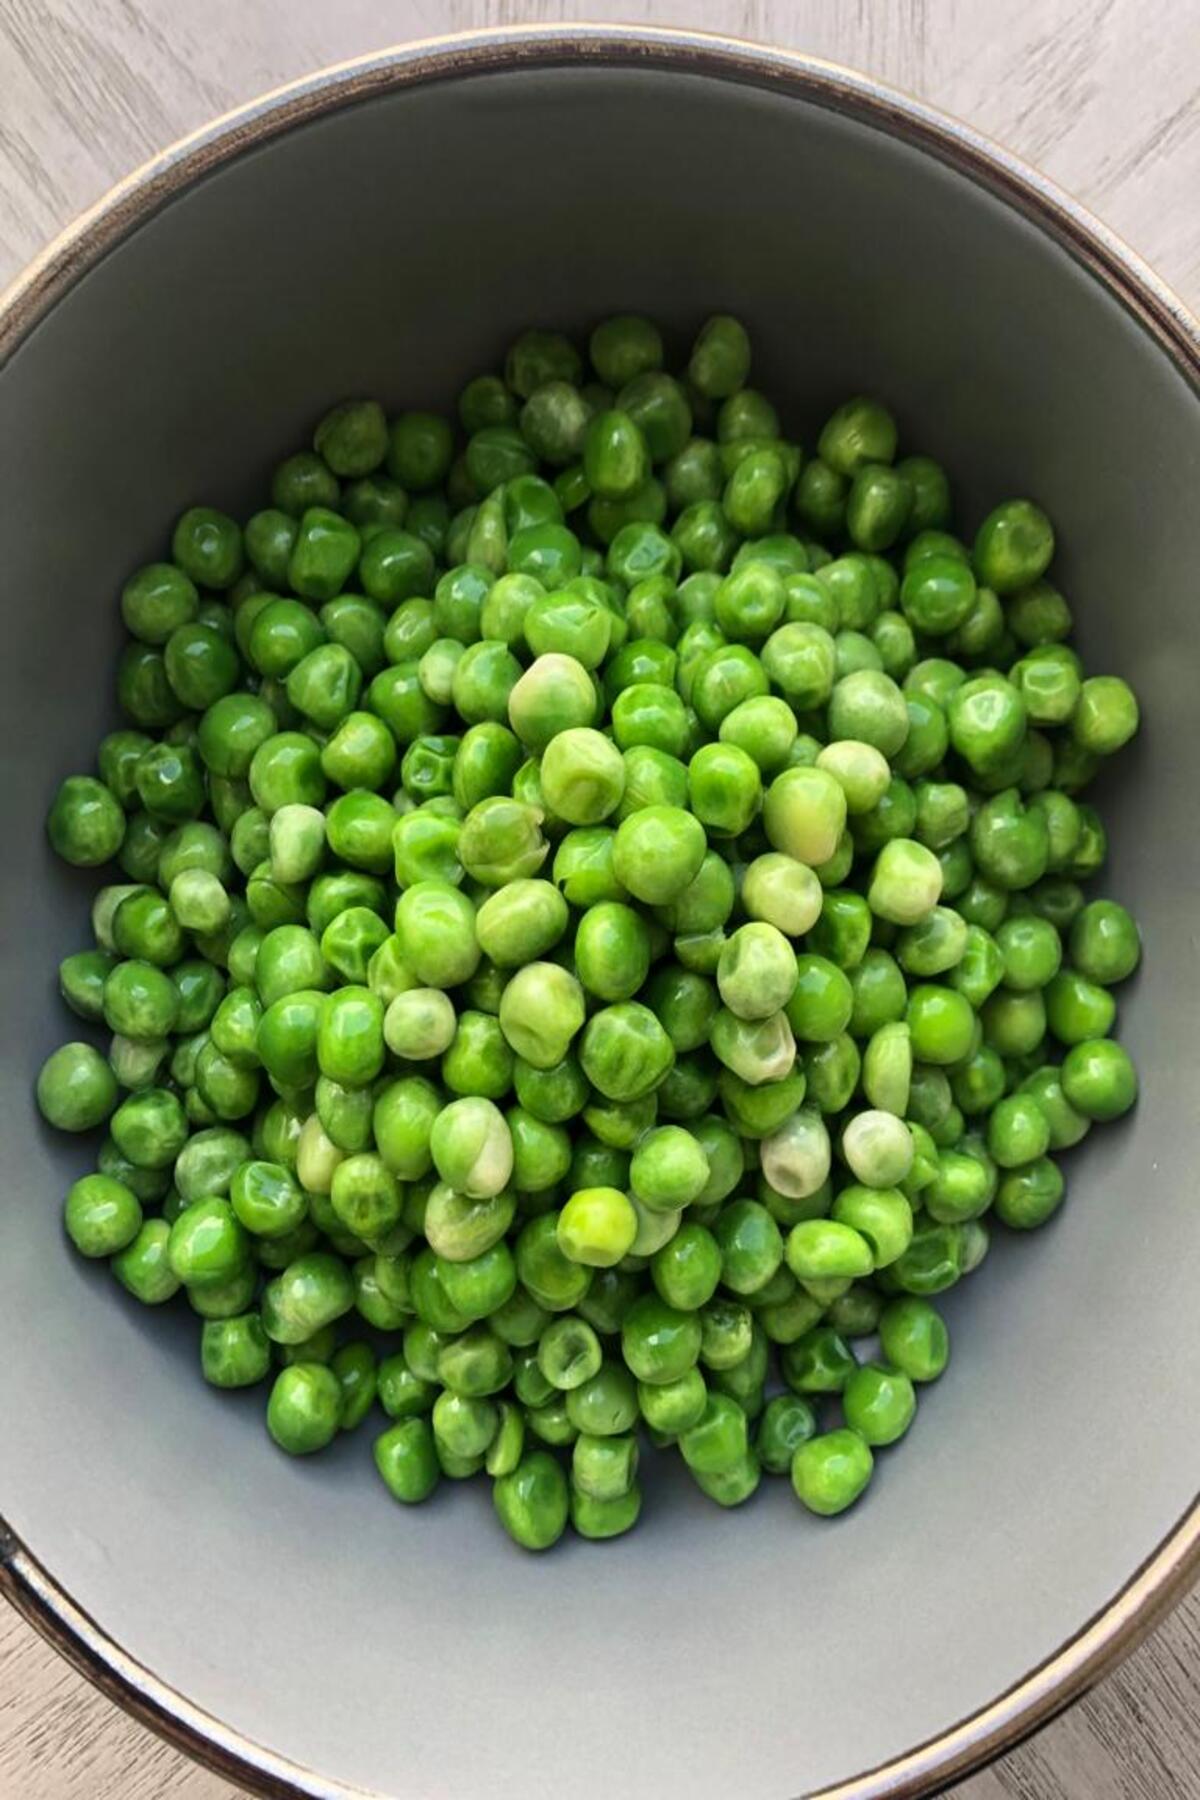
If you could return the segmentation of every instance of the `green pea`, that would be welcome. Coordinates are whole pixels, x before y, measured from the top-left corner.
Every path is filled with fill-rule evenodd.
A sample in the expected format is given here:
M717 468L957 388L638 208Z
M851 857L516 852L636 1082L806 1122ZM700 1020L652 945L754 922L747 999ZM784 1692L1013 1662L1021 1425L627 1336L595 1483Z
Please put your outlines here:
M160 652L148 645L130 643L122 654L118 667L117 694L122 711L139 726L155 729L169 727L181 717L183 709L167 678L164 659Z
M685 754L691 735L691 728L685 704L672 689L658 682L646 681L634 684L620 691L613 700L612 715L614 739L621 750L627 751L638 745L648 745L673 757Z
M1073 1044L1062 1062L1061 1081L1063 1094L1072 1107L1089 1119L1110 1120L1121 1116L1132 1107L1137 1097L1138 1085L1136 1071L1128 1053L1118 1044L1102 1037Z
M167 1251L172 1228L164 1218L145 1220L129 1244L112 1258L110 1266L121 1285L135 1298L145 1305L160 1305L178 1293L180 1283L169 1262Z
M565 1391L577 1389L594 1378L602 1366L602 1352L599 1339L590 1324L575 1315L567 1314L556 1318L547 1326L538 1345L537 1354L539 1368L554 1388Z
M521 1107L515 1107L506 1115L514 1144L514 1183L523 1194L540 1194L552 1189L567 1175L572 1163L572 1145L570 1136L558 1123L542 1119Z
M696 499L684 507L672 528L671 537L680 552L683 567L690 572L720 572L726 568L737 542L736 533L723 507L715 496Z
M575 1190L558 1216L557 1239L563 1254L573 1262L603 1269L615 1265L629 1252L637 1235L638 1223L634 1208L625 1194L615 1188L598 1186Z
M679 1443L684 1460L693 1471L705 1475L719 1475L741 1464L748 1451L747 1415L736 1402L722 1393L709 1393L701 1419L680 1434Z
M280 1237L294 1231L307 1215L308 1203L291 1171L281 1164L248 1160L239 1165L232 1177L230 1194L233 1210L240 1223L255 1236Z
M725 399L744 386L749 374L751 353L748 335L739 321L729 315L715 315L704 324L694 341L687 371L689 380L696 391L710 399Z
M907 530L914 534L945 527L951 518L951 498L949 482L944 469L933 459L924 455L912 455L902 459L895 468L907 481L911 498L911 509L907 522Z
M978 924L969 924L966 930L962 953L958 961L948 973L948 983L976 1009L980 1008L1002 981L1004 973L1004 959L999 946L991 935ZM995 916L990 910L986 916Z
M783 1240L777 1224L766 1208L756 1201L745 1199L727 1204L716 1221L714 1232L722 1261L722 1281L725 1287L739 1295L755 1294L766 1285L783 1261Z
M956 1221L940 1222L916 1230L909 1248L892 1267L892 1277L902 1291L925 1296L943 1291L957 1282L963 1273L963 1230Z
M524 1450L525 1428L523 1414L518 1406L501 1401L497 1409L499 1421L485 1456L485 1469L494 1477L510 1474L518 1466Z
M506 1122L493 1103L481 1097L467 1097L452 1102L438 1115L431 1134L430 1147L434 1162L442 1179L468 1197L483 1197L500 1192L511 1176L513 1156L511 1135Z
M184 1209L172 1226L167 1252L169 1264L176 1278L185 1285L198 1288L225 1282L242 1267L248 1256L246 1233L228 1201L213 1197L196 1201Z
M578 826L595 825L615 811L620 803L625 787L625 766L618 748L598 732L586 727L575 727L559 732L546 747L541 770L542 787L547 802L559 818Z
M976 601L976 582L968 565L956 556L933 554L924 557L907 569L900 587L900 603L904 613L914 628L926 636L947 636L963 625Z
M836 851L846 821L846 799L842 787L826 770L802 766L787 769L775 778L765 796L763 819L767 837L773 847L812 869L827 863Z
M84 1019L95 1021L104 1017L104 990L108 977L117 965L117 959L108 951L97 949L73 953L59 964L59 991L71 1010Z
M962 994L948 987L930 983L922 984L911 990L906 1013L914 1057L923 1062L941 1066L958 1063L969 1053L975 1026L975 1015L971 1006Z
M1054 551L1054 531L1045 513L1031 501L1021 499L1004 502L990 513L980 527L974 545L973 560L981 581L1001 595L1007 595L1036 582L1045 572Z
M161 968L169 968L180 959L185 942L182 930L162 895L148 886L101 890L101 897L108 895L115 903L107 932L99 919L100 897L93 915L98 940L107 948L114 948L127 957L141 959Z
M406 889L396 905L396 926L406 960L416 980L426 985L441 988L452 987L469 978L478 966L479 951L474 932L474 909L469 900L449 883L425 879Z
M275 469L271 485L271 497L275 507L297 518L308 506L319 505L334 507L339 503L340 484L322 457L313 452L301 451L287 458Z
M696 1315L679 1311L663 1302L657 1295L642 1295L626 1313L621 1330L622 1353L626 1363L638 1382L654 1386L676 1381L696 1365L701 1345L701 1324Z
M851 1280L870 1274L876 1265L870 1243L855 1227L832 1220L813 1219L802 1221L793 1227L786 1240L785 1251L788 1267L800 1282L833 1279Z
M552 1070L563 1058L585 1019L584 993L578 981L562 966L549 962L532 962L517 970L505 987L500 1001L499 1022L505 1037L515 1054L538 1069Z
M799 1395L781 1394L773 1398L767 1405L758 1424L755 1445L762 1467L771 1474L786 1474L790 1472L793 1458L798 1448L814 1436L817 1429L817 1419L813 1407Z
M722 1248L710 1231L698 1224L685 1223L651 1259L651 1278L660 1297L670 1306L680 1311L695 1311L711 1300L722 1277Z
M369 1152L347 1156L333 1171L330 1195L334 1211L344 1227L353 1235L369 1245L377 1245L385 1241L402 1216L400 1187L380 1156Z
M204 1378L212 1385L226 1390L252 1386L265 1379L271 1367L271 1347L257 1313L249 1312L229 1318L208 1320L203 1327L201 1337L201 1365Z
M563 380L552 380L543 383L530 394L520 414L521 433L543 460L558 465L568 463L578 454L590 413L588 401L573 383Z
M829 1175L831 1156L829 1134L818 1113L808 1106L799 1110L789 1110L775 1128L764 1134L760 1147L760 1158L764 1180L770 1185L769 1199L776 1212L791 1210L782 1207L783 1201L796 1202L821 1193Z
M868 463L860 466L853 476L846 508L846 528L853 542L862 550L876 552L889 548L903 532L912 507L912 490L907 477L901 470Z
M788 1019L797 1038L810 1043L831 1041L843 1031L849 1020L853 1004L853 995L850 983L843 971L825 957L807 953L795 959L796 979L786 1009Z
M950 698L947 715L950 741L954 749L979 774L989 776L993 771L1005 769L1024 743L1027 727L1027 716L1018 689L1001 675L981 675L959 685Z
M574 726L590 725L596 710L595 693L587 670L573 657L561 654L549 654L538 657L515 684L509 695L509 718L519 737L534 751L543 751L555 735Z
M396 880L401 887L410 888L424 882L434 882L442 886L455 886L463 880L464 871L459 855L461 819L435 809L432 803L427 804L398 818L392 828L391 841Z
M1136 698L1127 683L1118 676L1098 676L1083 681L1071 719L1071 727L1075 742L1083 750L1099 756L1111 755L1131 739L1138 729L1139 711Z
M178 626L167 641L164 651L164 665L168 681L182 705L195 711L202 711L232 691L238 679L239 659L235 647L211 626L198 622Z
M108 787L92 777L68 777L60 787L47 818L47 832L56 854L75 866L92 867L111 860L120 849L126 830L125 817L120 804Z
M444 1084L453 1094L476 1095L491 1099L501 1099L511 1089L514 1059L497 1018L490 1012L466 1010L458 1018L452 1042L442 1058L441 1073Z
M152 1088L129 1096L113 1113L110 1128L117 1147L132 1163L145 1168L165 1168L174 1163L188 1136L187 1122L180 1102L169 1089ZM80 1105L84 1095L76 1096L73 1081L71 1098L73 1104ZM52 1116L51 1121L66 1129L84 1129L79 1125L64 1125ZM46 1064L42 1073L44 1078L51 1064Z
M65 1229L76 1249L88 1258L111 1257L123 1251L134 1242L142 1228L142 1207L136 1195L123 1183L108 1175L97 1173L82 1177L72 1184L67 1197L64 1215Z
M860 396L847 401L833 413L823 428L818 443L819 455L827 466L846 476L851 476L866 464L876 463L889 464L894 460L897 437L895 422L884 406L869 398Z
M365 1420L376 1398L378 1377L376 1357L370 1345L360 1341L344 1345L331 1359L330 1367L338 1380L341 1391L339 1426L342 1431L354 1430Z
M967 949L969 928L957 912L948 907L935 906L924 918L901 933L897 941L897 954L900 964L908 974L923 977L942 975L958 967Z
M1075 970L1067 969L1057 973L1045 988L1045 1017L1050 1029L1061 1042L1068 1045L1106 1036L1111 1029L1116 1015L1115 1001L1107 989L1085 978Z
M315 1091L317 1115L324 1131L337 1148L349 1153L368 1149L371 1145L374 1098L371 1090L346 1086L325 1076L319 1076Z
M870 1362L857 1369L847 1383L842 1399L845 1422L869 1447L892 1445L905 1435L915 1415L916 1401L912 1380L903 1372Z
M1137 968L1141 952L1140 936L1135 922L1123 906L1111 900L1095 900L1087 904L1075 915L1070 928L1070 960L1083 976L1092 981L1107 986L1124 980Z
M325 928L320 940L320 954L324 964L349 982L360 986L368 982L374 955L392 940L386 925L369 906L352 905L337 914Z
M1001 1168L1015 1168L1036 1160L1050 1148L1050 1127L1044 1111L1033 1095L1017 1093L1000 1100L990 1115L987 1135L989 1152Z
M546 382L557 379L578 383L582 373L581 358L572 343L559 333L531 328L522 333L508 349L505 364L505 379L508 387L521 398L526 398Z
M574 948L575 965L584 988L599 999L611 1002L628 1000L641 988L649 969L651 957L651 938L649 928L638 912L619 902L601 902L583 915L577 930Z
M748 1082L726 1068L719 1076L719 1090L726 1113L741 1135L753 1139L764 1139L777 1130L797 1107L805 1092L805 1074L797 1069L777 1080L770 1080L760 1086Z
M490 1400L444 1392L435 1403L431 1417L435 1443L444 1472L451 1473L447 1465L448 1459L465 1460L481 1458L490 1446L499 1423L499 1413Z
M751 1449L741 1460L729 1468L715 1474L692 1470L693 1479L707 1497L724 1506L730 1507L741 1504L756 1491L760 1478L760 1467L755 1454Z
M523 1548L533 1551L550 1548L565 1531L569 1510L569 1491L566 1477L560 1466L547 1451L532 1450L526 1453L513 1471L497 1479L493 1488L493 1499L497 1514L506 1531Z
M705 843L703 827L678 807L657 805L645 807L621 822L613 846L613 869L615 877L628 892L648 904L663 905L678 898L698 873L704 859Z
M786 1076L795 1061L795 1040L787 1018L782 1011L761 1020L743 1020L730 1011L723 1009L714 1018L711 1034L711 1048L724 1067L752 1086L775 1082Z
M481 949L500 968L513 968L550 950L566 930L568 915L567 903L554 885L546 880L523 878L510 883L490 896L479 909L476 918L476 933Z
M633 1101L651 1093L674 1061L674 1048L655 1015L641 1003L627 1002L602 1008L588 1021L580 1041L580 1062L592 1085L606 1098L620 1103Z
M589 356L599 380L615 391L639 375L660 368L663 360L663 345L660 332L654 322L636 315L615 315L594 327L589 340Z
M365 593L379 604L392 608L409 598L426 594L432 585L434 562L430 548L411 531L384 526L373 533L362 548L357 571ZM350 547L350 539L343 534L337 548L346 555ZM331 597L329 592L321 592L318 597L326 599ZM329 588L329 580L321 580L320 587ZM339 591L344 581L333 588L333 592Z
M429 1497L439 1483L440 1471L431 1424L424 1416L402 1418L375 1440L374 1455L377 1469L394 1498L406 1504L417 1504Z
M120 606L123 622L131 635L147 644L164 645L178 627L194 619L200 603L195 584L183 570L170 563L151 563L138 570L125 584L121 592Z
M457 854L466 872L476 881L490 888L502 887L510 881L534 875L548 854L549 847L541 832L541 814L539 808L495 794L480 800L465 817L457 842Z
M915 1382L926 1382L938 1379L949 1361L949 1337L943 1320L928 1300L914 1296L891 1301L884 1309L880 1321L881 1346L888 1362Z
M651 1429L673 1438L697 1423L702 1415L707 1401L707 1389L699 1369L694 1367L673 1381L658 1384L638 1383L637 1391L639 1412Z
M184 574L199 587L221 590L233 586L243 569L242 533L232 519L212 508L197 506L182 514L175 528L172 541L172 557Z
M573 905L586 907L604 900L620 900L627 896L613 870L613 851L615 843L615 829L596 827L571 831L563 838L555 854L553 875L565 898Z
M320 1009L316 1040L317 1066L322 1074L347 1086L362 1086L373 1080L381 1071L384 1059L383 1006L378 997L364 987L344 987L332 994Z
M452 1003L438 989L411 989L397 996L388 1007L384 1022L384 1034L387 1045L395 1054L409 1060L426 1060L440 1055L452 1042L456 1026L456 1017Z
M1057 974L1062 958L1062 945L1058 932L1050 922L1035 915L1020 915L1005 919L998 928L995 940L1004 961L1004 980L1007 986L1018 991L1045 987Z
M501 1339L484 1326L475 1325L444 1344L437 1356L437 1376L444 1386L461 1395L477 1398L495 1394L507 1386L513 1371L511 1352Z
M267 588L276 591L286 585L288 565L298 532L297 522L288 509L275 506L258 511L247 520L243 534L246 557L255 573ZM336 498L336 482L322 497L326 499ZM364 517L354 523L367 523ZM237 604L237 589L233 597Z
M848 1028L856 1038L868 1037L882 1027L903 1017L907 994L902 973L895 959L888 951L876 946L866 950L861 961L848 972L854 1001Z
M384 1359L379 1366L377 1380L380 1404L389 1417L395 1420L419 1416L430 1411L437 1395L437 1389L432 1379L423 1376L410 1366L404 1353L398 1353ZM406 1349L410 1341L410 1334L406 1332ZM421 1331L427 1331L426 1327L417 1327Z
M894 925L911 926L918 924L936 905L943 887L943 874L936 856L924 846L907 837L897 836L884 843L875 862L867 897L872 912Z
M679 382L656 369L646 368L632 375L620 388L616 396L618 409L631 419L642 435L650 461L656 463L666 462L681 452L691 435L692 413L685 391Z
M715 836L726 837L739 835L751 822L761 805L761 778L756 764L747 752L730 743L712 743L703 746L693 755L688 767L688 788L692 811L706 830Z
M617 409L608 409L595 414L588 423L583 435L582 454L583 470L592 493L606 499L621 499L635 493L649 472L649 453L645 438L638 426L628 413Z
M1065 1184L1061 1171L1049 1157L1043 1157L1005 1175L998 1186L995 1203L995 1215L1012 1230L1037 1229L1056 1213L1064 1198Z
M354 1281L341 1257L322 1252L313 1252L301 1256L287 1266L264 1290L261 1306L264 1329L272 1341L285 1345L302 1344L349 1311L354 1303Z

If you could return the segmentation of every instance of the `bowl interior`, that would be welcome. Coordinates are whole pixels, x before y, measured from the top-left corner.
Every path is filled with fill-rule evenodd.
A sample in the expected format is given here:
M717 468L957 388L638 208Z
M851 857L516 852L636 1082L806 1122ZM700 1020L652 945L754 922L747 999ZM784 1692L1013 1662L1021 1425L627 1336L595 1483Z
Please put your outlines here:
M0 1505L17 1535L118 1642L198 1706L306 1770L388 1795L524 1795L552 1782L562 1800L668 1792L774 1800L846 1779L936 1735L1016 1683L1100 1610L1191 1503L1200 1483L1200 1441L1177 1426L1200 1402L1193 1263L1200 1246L1193 1085L1200 835L1195 824L1199 405L1168 357L1084 269L1017 212L925 154L871 127L779 93L663 68L576 68L481 75L380 95L293 129L195 184L89 269L0 374L5 610L0 1056L0 1410L8 1427ZM784 401L790 430L809 446L825 408L851 391L877 391L896 406L906 446L937 454L956 476L964 528L999 498L1029 492L1049 507L1088 665L1126 673L1144 701L1144 734L1103 796L1115 893L1138 912L1149 950L1121 1023L1144 1080L1137 1117L1070 1157L1068 1205L1036 1240L997 1242L987 1268L949 1300L955 1358L902 1451L884 1457L871 1502L832 1526L808 1521L779 1482L742 1514L716 1511L664 1460L650 1469L642 1528L609 1547L567 1541L542 1560L513 1551L477 1483L411 1513L387 1503L361 1433L310 1465L281 1458L262 1430L262 1395L225 1399L200 1383L193 1318L143 1312L62 1246L60 1197L90 1152L52 1139L35 1121L28 1093L39 1057L77 1030L55 995L56 960L85 942L91 879L64 876L41 834L48 796L112 721L118 585L132 566L165 550L170 521L190 502L250 509L280 452L303 443L324 406L347 393L442 407L529 322L581 328L612 309L659 315L681 348L708 311L735 310L754 333L754 381Z

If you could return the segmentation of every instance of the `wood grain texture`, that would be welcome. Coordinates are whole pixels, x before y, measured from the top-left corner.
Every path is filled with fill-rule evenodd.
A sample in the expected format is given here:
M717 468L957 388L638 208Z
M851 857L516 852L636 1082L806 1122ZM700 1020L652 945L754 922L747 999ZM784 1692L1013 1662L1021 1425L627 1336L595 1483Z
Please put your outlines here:
M975 0L633 0L562 6L546 0L336 0L0 0L0 285L110 184L171 140L253 95L319 66L406 39L499 22L620 19L686 25L787 44L864 69L966 120L1036 164L1097 212L1196 307L1200 297L1200 7L1195 0L1010 0L1002 10ZM1200 1795L1200 1596L1193 1596L1121 1671L1037 1739L954 1791L953 1800L1184 1800ZM4 1800L237 1800L236 1790L186 1760L122 1714L63 1663L15 1614L0 1606L0 1797Z

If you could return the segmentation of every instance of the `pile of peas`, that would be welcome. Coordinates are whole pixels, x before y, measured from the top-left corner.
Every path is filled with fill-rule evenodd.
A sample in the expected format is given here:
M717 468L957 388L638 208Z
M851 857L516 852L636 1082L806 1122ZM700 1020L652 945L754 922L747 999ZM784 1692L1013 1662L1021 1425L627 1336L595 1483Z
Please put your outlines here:
M526 1548L624 1533L639 1517L639 1444L676 1445L703 1493L730 1507L782 1473L811 1513L838 1514L858 1497L948 1360L948 1332L931 1299L980 1266L993 1222L1023 1232L1048 1220L1064 1198L1059 1154L1134 1104L1137 1076L1113 1032L1116 987L1138 965L1139 933L1123 906L1081 890L1105 863L1105 830L1081 790L1138 728L1137 701L1122 678L1083 673L1066 600L1046 578L1054 531L1037 504L1005 501L968 542L954 534L947 474L927 455L897 456L896 421L868 397L838 407L806 459L750 376L752 347L737 319L710 318L673 377L655 324L629 315L598 324L584 357L564 335L532 329L460 393L457 419L345 401L273 473L269 505L241 525L206 505L182 514L167 559L138 570L123 588L118 700L129 723L99 744L97 772L64 781L47 818L51 844L72 865L119 868L93 904L94 945L61 963L63 999L110 1039L66 1044L40 1070L37 1101L52 1126L108 1133L65 1201L68 1236L146 1305L183 1295L199 1317L202 1375L219 1389L268 1383L267 1428L283 1451L307 1455L383 1410L373 1459L397 1501L486 1470L502 1525Z

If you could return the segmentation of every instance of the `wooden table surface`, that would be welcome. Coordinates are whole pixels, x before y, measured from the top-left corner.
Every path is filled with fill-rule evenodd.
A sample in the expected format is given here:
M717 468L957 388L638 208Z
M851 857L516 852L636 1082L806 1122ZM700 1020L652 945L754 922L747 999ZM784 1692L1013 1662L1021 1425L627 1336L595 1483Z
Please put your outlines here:
M1001 9L981 0L637 0L579 6L513 0L187 0L0 0L0 286L81 208L155 150L231 106L314 68L398 41L486 24L588 18L634 19L704 28L787 44L859 67L969 121L1041 167L1119 231L1197 309L1200 305L1200 9L1197 0L1011 0ZM1183 1800L1200 1795L1200 1595L1194 1595L1124 1668L1039 1738L954 1791L954 1800ZM235 1790L154 1738L82 1681L11 1610L0 1606L0 1800L236 1800Z

